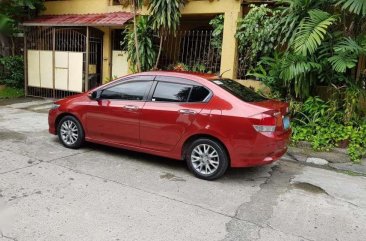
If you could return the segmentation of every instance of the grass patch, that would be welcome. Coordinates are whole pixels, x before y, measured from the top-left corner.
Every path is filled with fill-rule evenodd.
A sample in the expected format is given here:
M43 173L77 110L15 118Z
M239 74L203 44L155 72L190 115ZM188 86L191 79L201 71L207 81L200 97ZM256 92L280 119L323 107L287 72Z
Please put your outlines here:
M0 90L0 99L3 99L16 98L24 96L24 91L23 89L19 89L10 87L5 87L5 89Z

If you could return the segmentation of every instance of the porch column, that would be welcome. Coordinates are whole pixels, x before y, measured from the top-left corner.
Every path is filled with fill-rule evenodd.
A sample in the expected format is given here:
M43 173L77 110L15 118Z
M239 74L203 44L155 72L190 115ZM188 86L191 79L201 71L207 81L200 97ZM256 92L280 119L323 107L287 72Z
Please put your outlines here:
M112 41L111 34L111 29L110 27L108 27L103 28L99 28L100 30L104 32L103 39L103 44L102 49L103 53L102 66L102 76L101 80L103 84L111 80L112 76L111 68L111 55L112 49L111 45Z
M221 66L220 73L227 71L223 76L223 77L235 79L237 74L237 57L238 59L237 42L235 36L237 24L238 19L241 17L241 8L237 9L232 10L234 11L229 11L225 12L224 29L223 34L222 51L221 62Z

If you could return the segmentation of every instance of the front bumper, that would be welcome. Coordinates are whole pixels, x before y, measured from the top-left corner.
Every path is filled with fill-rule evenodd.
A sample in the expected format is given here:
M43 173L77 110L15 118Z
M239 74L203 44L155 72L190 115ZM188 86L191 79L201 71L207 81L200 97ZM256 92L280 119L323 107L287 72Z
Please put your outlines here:
M56 135L57 135L57 131L56 122L57 117L59 114L59 110L57 109L51 109L50 111L49 109L48 121L49 129L49 133Z

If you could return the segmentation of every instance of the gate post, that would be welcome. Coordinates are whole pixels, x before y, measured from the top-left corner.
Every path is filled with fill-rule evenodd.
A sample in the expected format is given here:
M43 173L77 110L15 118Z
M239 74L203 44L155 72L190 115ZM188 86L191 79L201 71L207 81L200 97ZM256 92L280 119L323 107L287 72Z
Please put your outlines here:
M28 68L27 49L27 28L25 28L24 31L24 51L23 55L24 61L24 92L25 96L28 96Z
M55 100L56 96L55 81L55 70L56 72L55 63L55 56L56 40L56 34L55 27L52 27L52 69L53 77L52 75L53 81L52 80L53 84L53 97Z
M85 75L84 92L86 92L89 88L89 49L90 31L89 26L87 26L86 29L86 52L85 69Z

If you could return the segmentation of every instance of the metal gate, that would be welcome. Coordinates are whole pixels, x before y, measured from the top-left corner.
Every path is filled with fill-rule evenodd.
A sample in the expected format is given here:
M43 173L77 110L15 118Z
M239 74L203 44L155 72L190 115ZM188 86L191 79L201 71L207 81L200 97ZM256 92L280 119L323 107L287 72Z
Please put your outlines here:
M89 27L29 27L26 32L25 39L25 88L27 96L33 96L60 99L67 96L86 91L101 84L103 37L103 32L97 29Z
M212 30L179 30L174 34L163 32L162 37L164 38L161 56L159 63L159 68L164 69L171 69L174 65L181 64L189 71L211 73L219 73L221 64L221 49L217 48L212 45Z

